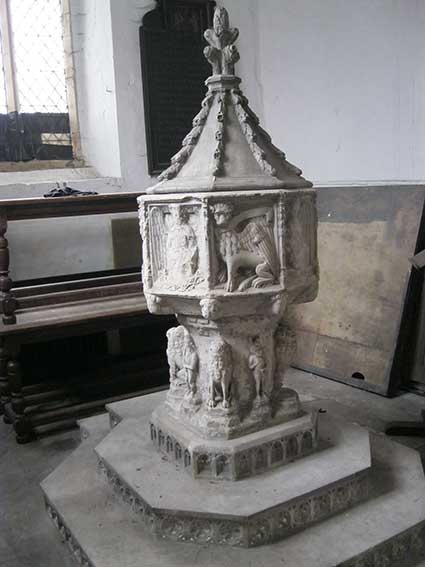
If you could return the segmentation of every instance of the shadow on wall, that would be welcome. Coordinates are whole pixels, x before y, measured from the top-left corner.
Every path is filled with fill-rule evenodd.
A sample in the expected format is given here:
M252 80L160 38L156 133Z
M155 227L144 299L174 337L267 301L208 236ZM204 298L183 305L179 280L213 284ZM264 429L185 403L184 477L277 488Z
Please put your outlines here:
M320 281L318 298L313 303L296 306L294 310L294 323L298 336L298 352L295 366L365 389L383 394L389 394L393 359L395 355L411 268L409 261L415 250L424 202L425 188L420 186L401 186L391 185L375 187L322 187L318 189L319 230L318 236L319 248Z

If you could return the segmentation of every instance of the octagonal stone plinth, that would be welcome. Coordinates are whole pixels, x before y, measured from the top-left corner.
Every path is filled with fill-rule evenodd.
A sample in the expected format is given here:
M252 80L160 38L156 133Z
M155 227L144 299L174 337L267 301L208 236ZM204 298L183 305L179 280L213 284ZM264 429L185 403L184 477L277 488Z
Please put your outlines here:
M181 468L195 478L208 478L218 480L236 480L264 472L285 464L312 453L317 448L317 414L313 412L304 412L299 417L235 439L206 439L187 429L187 425L172 418L164 406L160 406L152 415L150 428L151 440L156 448L171 461L181 465Z
M203 478L194 479L182 472L183 464L168 460L166 456L159 454L153 446L149 434L149 418L123 420L96 448L100 472L112 485L117 494L142 518L148 527L158 536L182 541L207 542L249 547L280 539L315 522L348 508L365 499L368 493L368 472L371 465L369 435L367 431L355 425L335 422L323 414L319 423L320 443L317 451L304 458L262 474L232 482L218 482Z

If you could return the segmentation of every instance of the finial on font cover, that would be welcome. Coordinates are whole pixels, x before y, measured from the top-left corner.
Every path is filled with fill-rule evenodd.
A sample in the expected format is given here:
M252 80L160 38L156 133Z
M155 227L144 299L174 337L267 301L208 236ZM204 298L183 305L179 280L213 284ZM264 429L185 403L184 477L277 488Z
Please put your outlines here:
M229 16L227 10L223 7L217 7L214 13L213 28L207 29L204 34L205 38L209 44L204 50L204 54L206 58L212 66L213 75L234 75L234 65L240 58L239 52L234 44L239 34L238 28L231 28L229 24Z

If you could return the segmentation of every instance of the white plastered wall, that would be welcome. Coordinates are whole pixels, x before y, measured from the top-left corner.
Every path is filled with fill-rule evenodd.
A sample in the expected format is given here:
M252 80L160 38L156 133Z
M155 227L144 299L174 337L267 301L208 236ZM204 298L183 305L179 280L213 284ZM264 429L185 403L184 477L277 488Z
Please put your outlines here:
M306 175L317 183L381 181L412 181L425 179L425 43L422 38L425 27L425 3L416 0L259 0L218 0L229 9L232 24L240 28L238 46L242 57L236 69L244 81L242 86L254 110L279 147L287 152L288 159L303 168ZM123 187L142 191L153 182L147 172L146 148L138 29L144 14L156 5L150 0L72 0L72 6L90 7L86 16L79 18L84 21L85 34L75 41L86 44L86 58L101 45L103 50L85 64L84 70L96 75L89 80L97 85L97 89L90 89L89 109L85 108L85 99L78 100L83 121L86 115L94 129L98 128L100 107L110 126L101 125L97 139L101 147L86 154L102 175L115 175L118 170L123 180ZM77 56L77 81L85 83L86 75L79 68ZM86 146L94 138L85 133ZM100 39L110 30L110 41ZM98 57L102 63L89 68ZM100 17L106 18L106 24L101 24Z
M288 159L301 167L309 178L316 182L412 181L425 179L425 43L422 38L425 27L425 2L414 0L276 0L227 0L221 3L228 8L232 20L240 29L241 62L238 68L254 108L277 145L286 151Z
M318 184L425 180L425 43L422 38L425 27L425 2L414 0L228 0L221 1L229 10L232 24L240 28L239 48L242 58L236 69L243 80L242 86L262 124L272 136L275 143L285 151L289 160L302 168L307 177ZM152 0L71 0L71 4L78 105L83 152L88 163L96 169L100 177L121 178L112 190L144 191L153 181L148 175L147 166L139 40L139 28L144 13L156 6ZM70 219L37 229L35 221L30 231L11 225L12 266L14 275L20 278L38 275L112 267L110 219L84 218L85 230ZM14 252L26 245L29 233L33 239L40 233L38 249L43 251L35 263L33 253ZM65 235L76 228L80 232L79 240ZM97 226L97 237L86 238L91 232L90 223ZM112 189L105 182L105 192ZM70 246L75 254L67 253Z
M82 151L83 156L88 165L93 166L102 176L121 177L120 158L117 118L117 97L114 64L111 11L111 0L71 0L70 4L75 72L76 76L76 91Z

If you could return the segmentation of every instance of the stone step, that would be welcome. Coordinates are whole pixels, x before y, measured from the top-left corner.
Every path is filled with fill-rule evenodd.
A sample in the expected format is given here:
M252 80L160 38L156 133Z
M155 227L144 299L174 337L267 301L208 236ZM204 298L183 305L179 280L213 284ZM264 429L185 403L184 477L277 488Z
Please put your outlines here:
M147 395L143 395L112 403L106 405L106 409L110 417L110 423L112 428L123 420L129 418L138 418L146 415L150 416L156 407L165 401L167 390L162 389L156 392L146 391Z
M82 440L83 440L91 436L102 437L108 432L109 428L109 414L106 412L101 414L86 418L78 421L78 426L80 430L80 435Z
M284 538L293 532L356 504L368 496L368 474L371 463L369 431L353 424L335 422L327 416L323 416L319 423L320 447L314 453L265 473L252 476L238 481L220 480L213 482L207 477L195 480L187 472L187 466L182 454L178 460L158 453L149 436L149 417L123 420L94 450L100 458L101 469L116 491L139 513L154 532L175 539L234 545L252 546ZM267 438L258 440L258 450L264 455ZM267 435L269 430L252 435Z
M238 548L178 542L153 537L134 513L120 501L107 484L99 478L94 450L100 438L90 437L42 483L50 514L79 561L85 567L180 567L244 567L251 565L266 567L281 565L287 567L356 567L388 565L399 567L416 564L414 558L408 563L408 555L425 554L425 484L423 470L417 452L390 441L382 436L371 434L371 440L374 465L373 469L375 492L369 500L351 509L312 526L278 543L252 548Z

